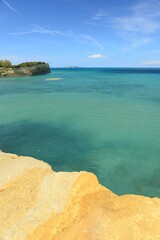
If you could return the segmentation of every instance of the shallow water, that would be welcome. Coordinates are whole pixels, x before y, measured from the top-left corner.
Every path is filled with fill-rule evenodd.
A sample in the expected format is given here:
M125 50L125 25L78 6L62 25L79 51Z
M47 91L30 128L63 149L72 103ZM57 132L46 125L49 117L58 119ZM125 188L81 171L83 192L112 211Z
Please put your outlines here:
M160 69L102 69L53 69L51 74L33 77L25 77L0 79L0 147L3 151L10 152L22 155L29 155L46 161L51 164L56 171L77 171L84 170L94 172L98 177L101 183L109 188L118 194L130 193L147 195L148 196L160 196L160 87ZM56 81L47 81L46 78L62 78L62 80Z

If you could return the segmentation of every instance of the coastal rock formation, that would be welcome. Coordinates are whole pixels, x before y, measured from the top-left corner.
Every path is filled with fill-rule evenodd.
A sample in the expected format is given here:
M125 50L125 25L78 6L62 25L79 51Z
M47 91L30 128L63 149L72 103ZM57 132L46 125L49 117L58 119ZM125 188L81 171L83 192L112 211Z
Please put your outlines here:
M118 196L99 184L95 175L87 172L54 172L48 164L30 157L24 157L0 152L0 239L5 240L83 240L150 240L160 240L160 199L133 195Z
M12 65L10 61L6 60L0 60L0 77L7 77L24 76L28 76L39 75L46 74L51 72L50 69L49 64L44 62L27 62L16 65Z

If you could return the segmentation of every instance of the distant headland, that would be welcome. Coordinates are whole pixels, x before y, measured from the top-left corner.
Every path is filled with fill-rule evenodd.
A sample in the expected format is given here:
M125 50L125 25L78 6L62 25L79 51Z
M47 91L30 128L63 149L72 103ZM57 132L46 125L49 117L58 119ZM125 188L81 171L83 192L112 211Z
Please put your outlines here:
M46 74L51 72L49 64L44 62L26 62L16 65L12 65L12 63L8 60L0 60L0 77L7 77L24 76L30 76Z

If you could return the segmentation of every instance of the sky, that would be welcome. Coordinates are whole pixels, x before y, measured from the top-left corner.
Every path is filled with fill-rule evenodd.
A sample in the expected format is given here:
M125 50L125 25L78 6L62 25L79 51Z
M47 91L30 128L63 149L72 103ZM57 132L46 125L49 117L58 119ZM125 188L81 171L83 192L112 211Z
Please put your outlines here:
M45 61L49 63L51 67L66 67L70 66L91 67L160 67L160 0L154 0L95 0L29 0L25 1L19 0L0 0L0 59L9 59L14 64L26 61Z

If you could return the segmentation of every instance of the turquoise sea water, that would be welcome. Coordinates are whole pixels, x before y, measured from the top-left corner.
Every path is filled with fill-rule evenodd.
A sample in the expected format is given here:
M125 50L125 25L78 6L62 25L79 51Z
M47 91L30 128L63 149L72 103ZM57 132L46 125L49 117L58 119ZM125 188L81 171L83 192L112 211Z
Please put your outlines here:
M46 161L52 165L54 170L59 171L77 171L84 170L93 172L97 175L101 183L118 194L132 193L150 196L160 196L160 69L110 69L101 68L97 69L53 69L51 74L33 77L25 77L0 79L0 147L3 151L15 153L21 155L29 155ZM58 81L47 81L46 78L63 78Z

